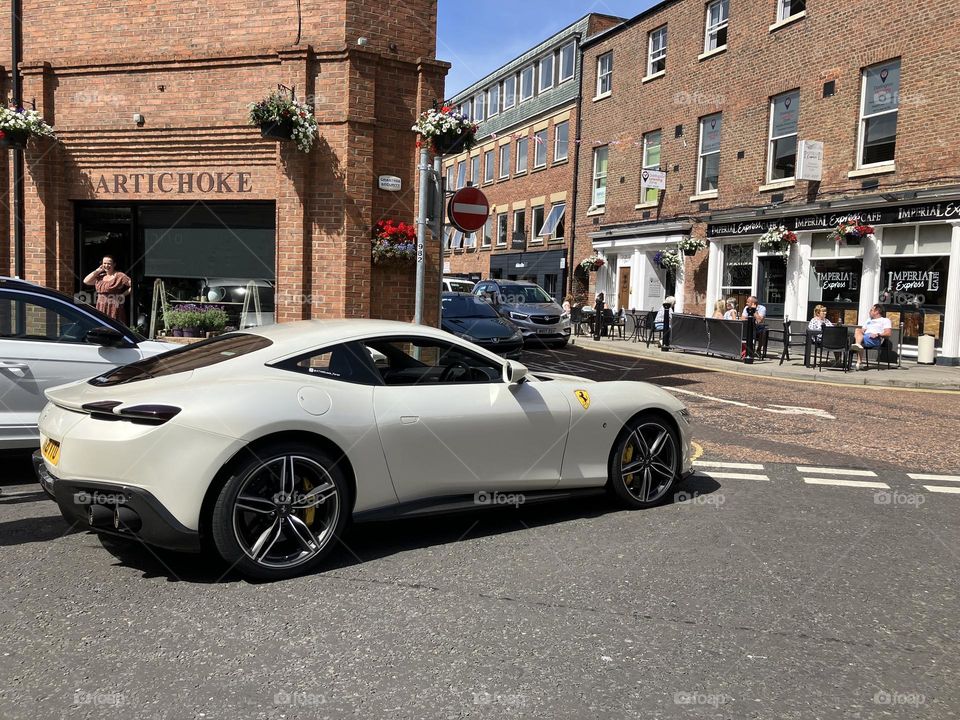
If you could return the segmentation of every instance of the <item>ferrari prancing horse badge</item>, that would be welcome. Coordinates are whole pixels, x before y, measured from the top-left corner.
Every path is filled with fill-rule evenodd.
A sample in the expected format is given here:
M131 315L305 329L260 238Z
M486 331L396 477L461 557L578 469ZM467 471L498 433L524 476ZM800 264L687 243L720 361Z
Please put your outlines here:
M585 390L580 389L573 391L576 397L584 409L588 409L590 404L590 398L589 393Z

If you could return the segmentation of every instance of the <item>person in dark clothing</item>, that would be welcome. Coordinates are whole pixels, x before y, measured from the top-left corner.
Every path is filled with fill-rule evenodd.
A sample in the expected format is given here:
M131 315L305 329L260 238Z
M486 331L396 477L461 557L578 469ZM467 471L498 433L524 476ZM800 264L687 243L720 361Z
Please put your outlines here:
M605 302L604 297L604 293L601 292L597 293L594 309L594 340L600 340L602 333L604 318Z

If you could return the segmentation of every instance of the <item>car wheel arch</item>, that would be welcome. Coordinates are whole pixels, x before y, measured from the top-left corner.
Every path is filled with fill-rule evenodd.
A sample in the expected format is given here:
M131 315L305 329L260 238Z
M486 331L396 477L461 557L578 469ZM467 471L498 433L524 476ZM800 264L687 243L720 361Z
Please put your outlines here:
M624 435L635 421L642 417L649 418L655 418L665 422L673 431L678 439L682 437L681 431L676 420L666 409L656 407L642 409L635 413L624 422L609 450L608 465L611 469L608 473L608 477L612 478L612 470L616 452ZM609 485L610 479L607 480Z
M220 469L207 489L201 506L200 519L200 527L201 541L206 545L210 540L209 526L213 509L221 490L230 477L232 469L243 457L245 453L279 442L300 442L315 446L334 457L341 458L336 462L341 465L349 485L349 502L345 504L348 511L348 522L352 514L357 495L356 474L348 456L335 442L322 435L306 431L280 431L263 436L250 442L238 450Z

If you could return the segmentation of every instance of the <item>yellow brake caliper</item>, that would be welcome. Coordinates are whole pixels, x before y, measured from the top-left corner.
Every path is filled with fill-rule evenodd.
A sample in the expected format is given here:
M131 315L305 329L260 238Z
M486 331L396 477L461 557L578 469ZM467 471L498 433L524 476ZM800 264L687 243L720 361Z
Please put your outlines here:
M628 444L623 451L621 464L622 466L631 462L634 452L633 444ZM634 473L629 473L624 479L625 484L629 485L632 484L634 477Z
M308 527L312 527L313 521L314 521L316 508L311 506L304 509L304 521ZM314 487L307 478L303 478L304 494L308 494Z

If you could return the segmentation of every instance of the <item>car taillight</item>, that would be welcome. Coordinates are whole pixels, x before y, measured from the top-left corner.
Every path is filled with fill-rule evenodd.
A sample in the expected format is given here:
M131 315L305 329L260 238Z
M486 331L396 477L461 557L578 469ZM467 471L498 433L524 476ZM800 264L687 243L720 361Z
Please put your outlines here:
M181 408L167 405L153 404L136 405L117 409L123 403L119 401L99 401L82 405L82 409L87 412L95 419L116 421L121 420L144 424L159 425L165 423L180 412Z

